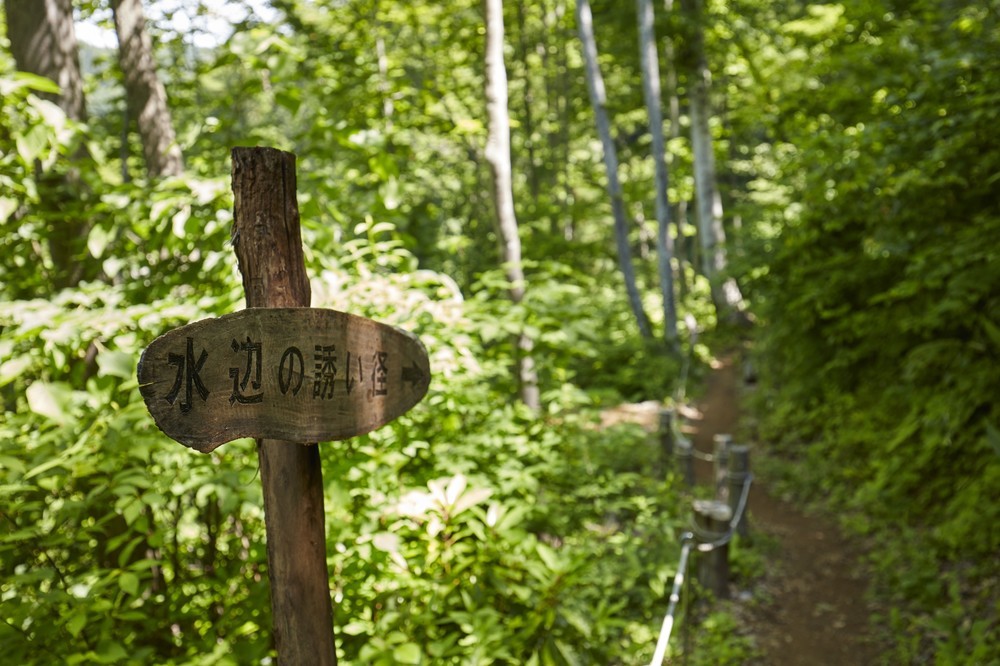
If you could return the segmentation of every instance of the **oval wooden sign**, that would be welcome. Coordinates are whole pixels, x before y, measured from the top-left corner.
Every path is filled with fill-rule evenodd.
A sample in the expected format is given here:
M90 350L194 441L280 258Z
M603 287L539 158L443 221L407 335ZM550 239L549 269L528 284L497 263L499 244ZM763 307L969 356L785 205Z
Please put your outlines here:
M284 440L306 443L344 439L370 432L403 414L421 400L429 387L430 373L427 352L417 337L394 327L338 311L309 308L251 308L233 314L192 323L169 332L154 340L141 356L138 366L139 389L157 426L170 437L201 452L210 452L222 444L241 437Z

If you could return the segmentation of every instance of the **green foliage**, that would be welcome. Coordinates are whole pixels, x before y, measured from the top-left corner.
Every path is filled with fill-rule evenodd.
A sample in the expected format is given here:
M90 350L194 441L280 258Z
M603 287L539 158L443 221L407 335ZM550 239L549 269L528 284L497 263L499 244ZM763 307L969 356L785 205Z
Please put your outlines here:
M687 366L638 339L615 271L610 216L571 15L561 3L506 3L515 196L528 280L525 301L512 307L498 257L485 161L481 16L478 3L274 0L275 20L250 17L219 48L203 49L159 14L149 21L185 161L184 176L152 182L144 179L137 137L123 128L124 102L112 52L88 58L89 122L72 124L45 96L57 92L53 83L15 72L7 47L0 49L0 398L0 643L17 663L257 663L271 656L262 515L252 443L230 443L214 456L197 456L166 440L147 420L131 369L150 338L179 323L231 311L243 301L229 237L228 151L231 145L267 144L297 153L299 202L314 304L369 315L418 333L430 351L435 380L425 401L401 420L366 437L324 447L329 546L341 657L357 663L646 663L676 556L677 489L650 473L651 443L636 430L598 431L594 409L619 400L663 400ZM814 495L855 510L855 525L883 544L874 555L899 661L995 662L997 533L1000 442L998 394L1000 212L997 207L997 12L979 3L849 1L827 4L706 1L706 45L720 117L712 124L737 278L756 306L763 435L800 464L795 477ZM641 289L653 293L652 176L631 4L595 1L594 13ZM691 218L682 224L682 308L711 339L715 323L706 283L689 268L698 258ZM704 620L692 659L728 664L754 658L724 613ZM546 409L534 416L515 404L513 334L532 336ZM672 203L692 197L691 152L684 137L670 141ZM689 25L658 11L658 32L672 37L678 64L690 58ZM735 563L743 576L761 565L742 550ZM710 354L685 338L696 363ZM98 16L104 3L87 2L83 17ZM177 11L209 12L198 2Z
M854 2L811 10L807 16L784 25L784 36L809 57L787 74L800 87L788 92L785 131L794 148L786 151L782 170L795 202L755 228L750 241L759 269L751 287L763 326L757 347L767 388L762 405L763 435L816 472L808 491L864 513L864 528L879 534L884 546L875 555L882 585L911 610L897 609L890 623L900 634L901 661L924 659L956 664L958 644L985 664L998 657L986 636L999 625L990 563L1000 547L999 535L982 527L1000 520L996 502L990 499L1000 482L1000 460L991 444L1000 415L996 406L1000 303L995 286L1000 280L995 248L1000 240L1000 211L994 191L1000 153L992 128L998 120L996 55L1000 52L996 13L972 4L946 9L932 2L886 8L872 3Z
M368 215L346 230L313 218L304 224L316 306L337 307L402 325L419 334L430 349L436 384L423 405L381 432L325 448L330 563L337 595L339 648L344 658L362 663L644 663L653 648L650 637L676 550L677 490L649 474L649 458L656 455L646 434L634 429L597 432L590 398L577 388L610 345L630 346L624 308L593 311L578 304L596 292L615 303L614 289L555 262L533 268L538 284L520 309L502 308L500 274L481 270L470 301L446 274L418 269L411 240L387 211L381 188ZM79 206L91 222L79 260L93 267L96 278L67 289L53 290L50 277L31 268L48 257L43 245L53 229L32 224L48 203L30 189L34 155L21 156L4 236L30 241L40 257L4 265L0 327L0 391L3 397L0 455L3 536L0 540L0 635L10 659L23 663L254 663L271 656L263 520L254 453L249 442L231 443L212 456L198 456L163 437L148 420L133 375L138 354L153 336L176 325L231 310L239 303L238 279L226 244L230 202L223 180L192 175L161 182L123 181L114 162L95 160L96 144L82 154L54 145L53 165L71 164L94 189ZM511 330L522 321L536 328L539 353L549 360L543 380L549 407L543 421L510 403ZM350 191L306 179L303 210L316 211ZM39 104L26 92L3 99L25 117ZM6 119L11 138L24 132L13 112ZM337 241L340 253L322 252Z
M735 618L723 610L710 612L698 625L692 638L690 649L690 660L685 656L686 661L699 666L713 664L737 666L743 664L752 663L762 657L753 645L752 639L740 634L740 627Z
M453 413L481 419L471 430L465 417L451 422L463 429L431 449L426 442L410 442L407 450L419 452L416 457L386 452L387 442L362 443L335 467L335 471L350 469L357 489L341 493L334 539L339 543L335 563L343 578L342 613L353 620L344 628L344 650L365 663L393 663L403 645L429 663L557 663L622 661L636 664L651 646L631 642L630 634L643 627L658 598L650 593L648 560L667 561L676 554L674 541L659 528L671 518L670 492L638 474L616 474L598 465L595 448L642 456L650 454L646 437L613 433L597 436L566 420L561 428L570 438L510 414L485 415L480 404L455 404ZM458 466L466 471L436 478L445 468ZM581 485L568 481L589 473L594 481ZM385 479L400 479L388 493Z
M23 301L4 305L0 311L5 408L0 455L3 465L0 561L3 567L3 632L6 654L16 662L113 663L154 659L167 663L196 656L201 640L219 640L236 659L260 657L267 649L248 652L241 636L258 631L267 599L266 583L261 582L262 543L248 541L246 535L263 530L259 488L253 483L252 449L234 445L225 464L217 457L193 457L175 447L164 447L164 437L151 425L137 389L134 368L147 326L154 329L204 313L197 306L121 306L120 294L106 289L68 291L55 301Z
M643 635L662 598L654 589L675 556L676 490L647 474L649 457L657 455L646 433L635 429L597 432L586 416L553 412L548 424L513 406L498 409L489 363L480 367L462 344L474 340L456 297L424 279L426 296L415 290L413 275L370 279L340 293L354 308L391 321L407 303L396 298L403 289L441 380L423 405L382 431L346 443L324 445L331 569L338 596L338 634L344 655L363 663L642 663L652 646L633 637ZM132 371L148 333L205 315L216 304L206 298L200 305L123 305L123 292L106 287L66 291L57 301L19 301L0 309L5 338L1 363L8 400L1 450L4 535L1 546L4 645L16 661L199 663L223 655L237 663L261 660L270 650L261 500L252 447L233 442L211 456L199 456L165 439L148 421Z

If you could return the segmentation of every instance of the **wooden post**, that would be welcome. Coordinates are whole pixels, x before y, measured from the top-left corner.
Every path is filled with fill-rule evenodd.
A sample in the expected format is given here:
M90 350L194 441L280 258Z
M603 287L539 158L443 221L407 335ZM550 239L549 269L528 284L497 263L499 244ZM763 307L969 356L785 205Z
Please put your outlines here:
M144 349L137 366L138 387L153 420L170 438L205 454L225 443L241 437L256 437L264 502L274 643L281 665L336 665L333 617L327 568L323 485L317 441L341 440L369 432L405 413L426 395L431 377L427 350L416 336L391 326L335 310L310 308L310 288L305 269L296 198L295 155L267 148L237 148L232 151L232 182L235 199L232 241L242 275L248 309L183 325L157 337Z
M677 463L685 483L689 488L694 486L695 482L694 465L692 445L691 441L682 437L676 442L675 453L677 459Z
M728 486L726 483L726 479L729 462L729 454L732 443L732 436L728 434L717 434L713 436L714 448L714 461L715 493L717 498L721 500L726 500L728 496Z
M675 415L675 410L671 407L664 407L659 410L659 435L663 459L667 467L669 467L673 456L675 443L674 438L673 426Z
M694 520L694 533L699 545L710 544L721 538L727 531L732 515L728 505L724 502L713 500L695 500L693 504ZM728 543L705 552L699 548L700 559L698 579L702 587L712 593L719 599L727 599L729 595L729 573L728 552Z
M730 448L730 462L728 475L729 487L729 507L735 516L742 493L744 484L749 474L749 448L744 445L735 445ZM749 538L748 509L744 506L744 510L737 525L736 532L741 538Z
M257 443L263 489L274 642L281 666L336 664L332 609L327 568L322 474L318 447L314 444L257 439ZM296 194L295 155L268 148L235 148L232 152L232 184L235 200L232 239L243 280L247 307L308 307L312 298L303 257Z

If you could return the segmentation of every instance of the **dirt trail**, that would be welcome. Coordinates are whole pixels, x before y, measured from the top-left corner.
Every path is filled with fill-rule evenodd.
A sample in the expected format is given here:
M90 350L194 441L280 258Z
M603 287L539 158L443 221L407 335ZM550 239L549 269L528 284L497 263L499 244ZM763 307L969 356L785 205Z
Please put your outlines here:
M766 534L778 542L777 552L768 556L767 573L751 590L745 591L735 610L749 628L765 658L761 663L779 666L859 666L878 663L877 650L869 639L869 609L864 597L868 581L859 562L860 550L857 545L844 539L835 525L828 519L804 513L768 493L767 480L757 476L748 502L751 530ZM696 449L709 454L713 449L713 436L718 433L738 433L741 375L732 361L726 361L708 377L704 396L688 419L688 429ZM697 461L695 472L699 483L707 483L713 474L709 463ZM751 448L751 463L756 452Z

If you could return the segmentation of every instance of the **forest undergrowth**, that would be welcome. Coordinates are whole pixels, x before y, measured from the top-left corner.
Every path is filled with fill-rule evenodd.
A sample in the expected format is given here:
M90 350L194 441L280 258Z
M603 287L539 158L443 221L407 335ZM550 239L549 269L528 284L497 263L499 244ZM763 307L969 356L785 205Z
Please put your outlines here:
M1000 663L1000 401L1000 199L1000 12L995 1L847 0L833 3L745 0L666 3L570 2L479 2L269 0L224 3L243 12L213 46L202 46L213 3L191 0L163 13L159 3L6 1L0 26L0 658L21 664L77 663L245 664L272 660L264 523L254 444L243 439L201 456L168 439L150 420L138 391L135 363L152 338L182 324L235 311L244 303L232 245L231 147L269 145L297 154L298 211L314 306L339 309L407 329L427 345L433 380L425 401L390 426L346 442L321 445L338 649L344 664L644 664L651 655L687 517L685 490L637 426L599 427L601 411L622 403L675 400L687 355L697 376L727 341L717 322L754 321L751 358L758 375L752 436L784 463L774 473L781 493L820 503L867 542L890 663ZM714 664L753 659L730 636L731 617L710 613L694 634L707 642L685 657ZM70 40L78 22L109 32L149 9L113 49ZM136 113L141 100L157 102L156 114ZM738 570L754 570L751 550Z

